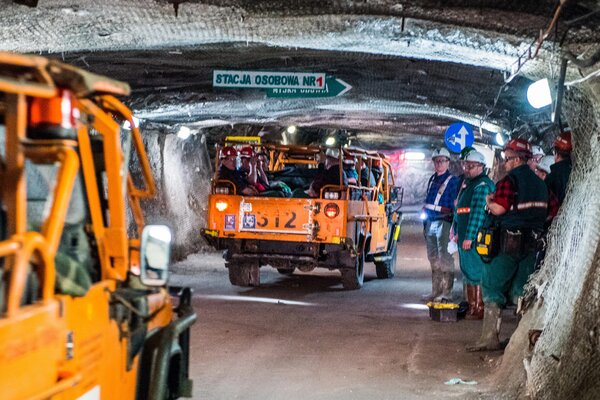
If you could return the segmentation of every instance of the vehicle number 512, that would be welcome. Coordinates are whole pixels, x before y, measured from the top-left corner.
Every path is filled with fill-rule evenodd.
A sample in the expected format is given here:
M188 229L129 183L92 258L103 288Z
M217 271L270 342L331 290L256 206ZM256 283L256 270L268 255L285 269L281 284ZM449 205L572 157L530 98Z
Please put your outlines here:
M285 216L288 218L280 218L280 216L276 216L272 218L275 228L279 228L283 223L283 227L288 228L296 228L295 221L297 216L295 212L291 212L289 216ZM270 224L269 218L262 216L257 219L256 224L259 227L263 228Z

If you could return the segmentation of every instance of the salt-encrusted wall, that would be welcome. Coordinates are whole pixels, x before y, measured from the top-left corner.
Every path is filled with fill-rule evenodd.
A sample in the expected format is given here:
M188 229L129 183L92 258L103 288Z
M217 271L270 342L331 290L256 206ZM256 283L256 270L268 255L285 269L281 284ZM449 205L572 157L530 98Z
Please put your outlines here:
M165 224L170 227L173 233L173 260L181 259L191 253L208 249L207 245L200 235L201 229L205 226L207 197L210 191L210 181L214 168L211 164L206 148L205 137L201 134L193 135L183 141L173 134L168 134L160 129L150 130L144 130L142 125L142 134L157 188L157 193L154 199L142 201L142 206L147 224ZM139 170L135 156L131 164L135 175Z

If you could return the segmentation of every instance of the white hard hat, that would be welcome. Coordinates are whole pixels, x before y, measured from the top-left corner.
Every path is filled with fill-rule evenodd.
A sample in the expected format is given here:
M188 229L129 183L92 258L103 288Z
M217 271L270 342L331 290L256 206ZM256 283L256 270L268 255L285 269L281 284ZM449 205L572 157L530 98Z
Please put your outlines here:
M551 173L551 168L550 168L555 162L554 156L548 155L547 156L543 156L536 166L536 168L547 173Z
M481 164L486 165L486 161L484 155L476 150L471 150L466 156L464 160L465 161L476 162Z
M335 158L339 158L340 153L338 148L328 148L326 151L325 155L328 157Z
M541 147L537 145L532 145L532 155L535 156L545 156L545 153Z
M448 150L444 148L439 148L441 149L435 149L432 153L432 154L431 158L434 159L438 157L445 157L449 159L450 159L450 154Z

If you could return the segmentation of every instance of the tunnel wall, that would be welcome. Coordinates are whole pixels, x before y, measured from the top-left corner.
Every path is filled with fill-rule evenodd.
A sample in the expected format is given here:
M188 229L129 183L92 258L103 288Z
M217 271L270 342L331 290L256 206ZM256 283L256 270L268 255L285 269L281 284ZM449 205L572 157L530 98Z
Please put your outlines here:
M173 245L172 260L181 260L191 253L208 249L208 246L199 233L206 223L206 208L213 168L207 152L204 136L200 134L191 136L183 141L173 134L167 134L159 130L146 130L142 128L142 134L157 187L157 196L153 199L143 201L142 206L147 224L165 224L170 227L173 233ZM135 177L139 171L138 163L132 158L131 167Z
M526 289L527 308L522 320L512 338L494 379L500 391L513 393L518 398L549 399L600 399L600 267L600 257L598 244L600 239L600 84L589 82L569 88L565 93L563 114L572 130L574 146L573 159L573 168L565 201L549 232L547 254L540 272L533 275ZM541 333L537 342L529 339L536 331Z

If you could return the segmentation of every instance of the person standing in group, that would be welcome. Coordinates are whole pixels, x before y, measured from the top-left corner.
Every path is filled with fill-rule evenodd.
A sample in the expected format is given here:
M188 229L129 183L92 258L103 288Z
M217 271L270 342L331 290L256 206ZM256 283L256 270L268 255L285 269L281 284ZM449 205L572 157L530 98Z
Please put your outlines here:
M558 199L548 187L548 194L549 198L548 203L548 211L543 233L539 239L537 244L535 266L535 270L538 270L541 266L545 257L547 244L547 236L548 230L553 220L557 215L559 207L559 203ZM539 178L545 181L546 178L551 171L551 167L554 163L554 156L548 155L541 158L534 171Z
M477 233L484 223L486 216L486 196L495 191L495 185L485 172L485 157L479 151L471 150L463 160L463 167L465 179L463 186L458 196L454 220L454 228L457 238L460 266L463 276L463 282L466 287L466 299L469 305L465 319L483 319L484 307L481 288L481 278L484 264L475 249L475 242Z
M451 300L454 280L454 261L452 256L448 251L448 245L456 199L459 188L459 179L449 172L450 154L446 148L434 150L432 156L435 172L430 178L428 183L425 204L422 215L424 222L424 233L427 249L427 255L432 271L432 292L422 297L424 301L433 301Z
M572 148L571 132L567 131L564 131L559 134L554 143L554 152L555 162L551 167L551 171L546 178L545 181L548 187L557 197L561 206L564 201L567 187L571 172L572 166L571 156Z
M466 157L470 152L476 150L471 146L467 146L461 150L459 157L461 168L463 168L463 172L462 174L458 176L459 182L459 191L463 188L463 184L466 178L463 166L464 166L464 162Z
M483 300L485 309L481 337L474 345L467 347L467 351L499 350L501 346L498 336L501 322L501 311L510 298L516 304L530 275L534 270L536 243L539 234L543 229L548 207L548 191L543 181L537 177L527 164L527 160L531 157L531 146L525 139L511 139L504 148L504 165L507 175L496 184L496 193L487 195L486 204L489 210L495 217L499 227L500 241L499 252L483 270L482 279Z
M545 155L545 153L541 147L537 145L532 145L532 156L527 162L527 163L534 173L536 169L536 167L540 161Z

